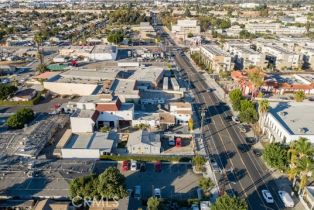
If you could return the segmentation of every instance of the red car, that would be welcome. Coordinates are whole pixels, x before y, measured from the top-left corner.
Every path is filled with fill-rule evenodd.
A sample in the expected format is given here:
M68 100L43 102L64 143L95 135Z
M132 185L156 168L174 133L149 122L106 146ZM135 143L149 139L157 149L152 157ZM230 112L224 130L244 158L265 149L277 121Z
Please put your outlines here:
M124 162L123 160L122 167L122 171L128 171L129 169L129 161L125 160Z
M155 172L160 172L161 170L161 162L159 161L158 160L155 164Z
M180 138L176 138L176 147L181 147L182 145L182 139Z

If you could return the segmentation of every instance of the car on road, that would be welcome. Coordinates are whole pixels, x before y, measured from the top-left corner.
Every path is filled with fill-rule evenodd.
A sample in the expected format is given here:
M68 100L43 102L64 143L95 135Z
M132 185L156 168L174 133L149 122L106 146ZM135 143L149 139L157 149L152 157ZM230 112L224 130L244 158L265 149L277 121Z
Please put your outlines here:
M174 137L170 137L168 141L168 145L170 146L174 146L175 144L175 142Z
M232 116L226 116L224 119L228 122L232 120Z
M191 209L194 210L199 210L199 208L198 204L192 204Z
M257 141L255 137L246 137L245 139L246 143L250 145L254 145Z
M250 150L250 146L246 144L238 144L237 146L238 150L239 150L243 153L244 153Z
M214 158L210 158L210 163L214 172L221 173L221 170L218 164Z
M262 195L264 199L267 203L274 203L274 201L273 197L270 192L270 191L265 189L261 191L262 193Z
M291 197L288 192L284 191L278 191L278 194L285 206L285 207L289 208L289 207L291 208L295 206L295 204L292 198Z
M262 156L262 150L258 149L253 149L253 153L258 157Z
M247 131L244 125L240 124L239 123L238 127L240 131L240 132L244 133L248 132Z
M129 169L129 161L125 160L122 162L122 171L128 171Z
M161 189L159 188L155 188L153 194L153 196L160 199L161 197Z
M233 122L238 123L240 123L240 121L238 117L236 116L232 116L231 118Z
M139 199L141 199L142 195L141 186L140 185L136 185L134 188L134 198Z
M137 169L137 161L133 160L131 162L131 171L136 171Z
M159 161L155 162L155 172L161 172L161 163L162 162Z

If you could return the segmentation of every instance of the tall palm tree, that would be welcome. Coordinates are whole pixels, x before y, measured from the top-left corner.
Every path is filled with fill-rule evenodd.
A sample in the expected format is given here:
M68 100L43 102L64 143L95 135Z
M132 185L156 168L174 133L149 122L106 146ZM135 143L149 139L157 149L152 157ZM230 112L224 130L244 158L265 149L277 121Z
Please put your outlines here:
M314 165L313 161L311 157L308 157L304 156L304 157L299 159L297 163L297 170L299 171L300 177L300 182L299 195L301 191L308 183L308 175L311 171L313 174L314 169Z
M302 137L298 139L295 143L295 145L294 145L296 150L299 157L302 158L305 156L308 157L312 157L313 153L314 155L314 150L312 145L307 138L304 138Z
M263 84L264 82L264 76L261 70L257 69L255 69L250 71L249 71L248 75L249 81L253 84L254 88L253 90L251 99L253 99L254 95L255 92L258 91Z
M44 39L42 33L38 32L39 33L36 33L34 37L34 41L36 44L38 57L40 62L40 65L43 65L43 50L41 48L42 44Z

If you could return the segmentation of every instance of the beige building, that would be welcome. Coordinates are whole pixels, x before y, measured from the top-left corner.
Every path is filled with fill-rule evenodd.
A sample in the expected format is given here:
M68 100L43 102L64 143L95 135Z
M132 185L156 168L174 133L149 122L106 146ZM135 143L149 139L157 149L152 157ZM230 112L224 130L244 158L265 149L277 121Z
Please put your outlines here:
M200 27L197 23L197 20L190 19L187 19L183 20L178 20L176 25L172 25L172 32L177 38L181 38L183 39L187 38L188 34L191 33L194 35L196 35L200 34Z
M200 47L200 51L203 61L204 62L212 69L217 73L221 71L229 71L233 69L233 66L231 62L231 55L221 49L219 46L211 44L212 45L203 45Z

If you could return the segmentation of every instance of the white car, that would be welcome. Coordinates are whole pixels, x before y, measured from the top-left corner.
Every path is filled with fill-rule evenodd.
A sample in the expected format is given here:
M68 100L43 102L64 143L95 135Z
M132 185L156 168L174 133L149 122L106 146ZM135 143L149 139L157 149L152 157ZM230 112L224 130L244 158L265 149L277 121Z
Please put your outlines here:
M232 116L232 121L236 123L240 123L240 121L238 117L236 116Z
M133 160L132 159L131 164L130 170L132 171L136 171L137 169L137 161Z
M278 191L279 196L283 202L286 208L287 207L294 207L295 205L294 201L293 200L289 194L288 192L284 191Z
M274 200L269 190L262 190L262 193L263 197L267 203L274 203Z
M154 191L154 197L159 198L161 198L161 192L160 188L155 188Z

